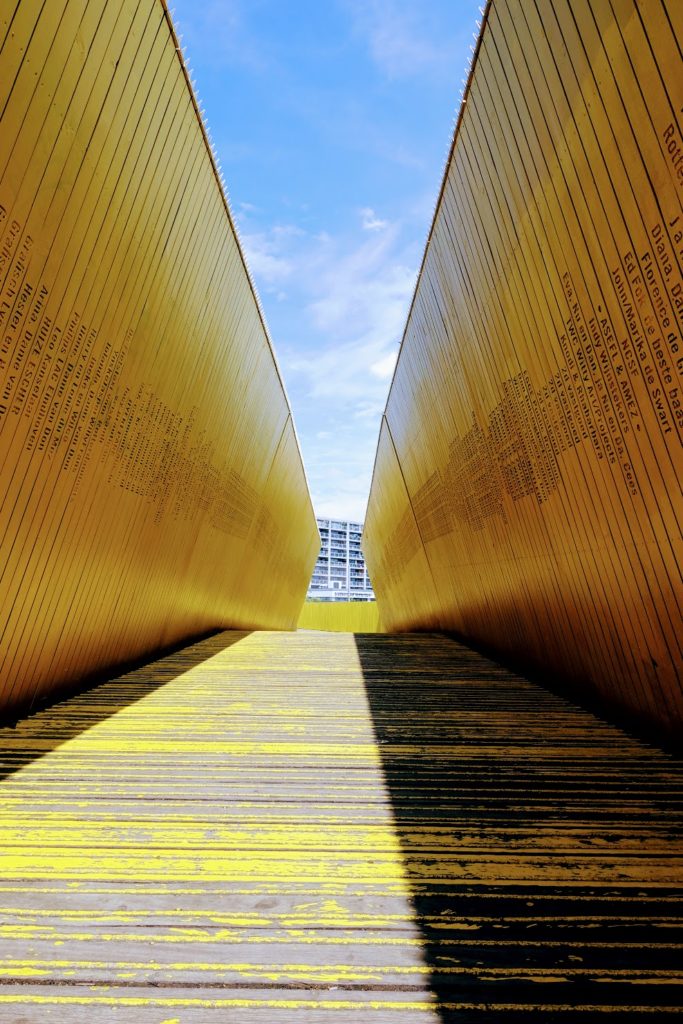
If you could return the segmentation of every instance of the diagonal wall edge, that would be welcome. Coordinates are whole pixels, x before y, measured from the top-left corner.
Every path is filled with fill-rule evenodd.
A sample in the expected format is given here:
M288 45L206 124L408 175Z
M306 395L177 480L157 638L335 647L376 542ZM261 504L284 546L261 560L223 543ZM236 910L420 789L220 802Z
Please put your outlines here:
M0 706L18 708L98 668L128 661L213 628L294 628L317 551L318 535L287 398L166 7L160 0L45 4L22 0L0 14L0 533Z
M488 7L385 413L366 522L364 552L387 629L444 629L586 691L670 736L679 733L683 716L680 563L683 316L680 111L683 107L680 49L683 31L679 4L592 0L498 0Z

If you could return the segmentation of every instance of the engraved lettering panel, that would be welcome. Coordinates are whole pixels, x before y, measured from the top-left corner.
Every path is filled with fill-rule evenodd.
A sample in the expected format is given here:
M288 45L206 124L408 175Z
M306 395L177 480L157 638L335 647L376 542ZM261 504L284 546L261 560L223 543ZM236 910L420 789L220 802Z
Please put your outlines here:
M364 542L383 620L389 629L435 625L433 589L437 587L438 624L588 687L667 730L678 730L683 716L680 563L683 323L681 168L682 77L674 5L592 0L498 0L488 8L387 406L386 423L398 459L395 469L377 459ZM399 471L405 483L430 572L421 585L388 567L394 521L382 504L386 474Z
M249 280L165 7L159 0L73 3L20 0L0 41L0 89L4 110L0 128L0 526L4 546L0 575L0 704L25 706L50 688L212 628L231 626L294 627L312 569L318 536L286 399L262 318ZM246 578L270 582L268 586L245 585Z

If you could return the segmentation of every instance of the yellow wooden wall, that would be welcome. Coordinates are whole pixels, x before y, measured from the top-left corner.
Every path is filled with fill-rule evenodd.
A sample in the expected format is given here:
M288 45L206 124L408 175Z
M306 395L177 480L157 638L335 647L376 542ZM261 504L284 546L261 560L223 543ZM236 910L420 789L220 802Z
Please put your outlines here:
M306 601L302 607L298 622L298 629L340 632L373 633L383 632L380 624L378 608L376 601L337 602Z
M681 723L681 499L683 259L682 4L674 0L494 0L486 15L384 417L364 535L364 552L387 629L446 628L597 690L608 700L670 731Z
M319 539L286 397L166 9L158 0L21 0L0 6L0 462L0 705L24 705L47 690L100 667L132 658L213 627L294 627L318 550Z

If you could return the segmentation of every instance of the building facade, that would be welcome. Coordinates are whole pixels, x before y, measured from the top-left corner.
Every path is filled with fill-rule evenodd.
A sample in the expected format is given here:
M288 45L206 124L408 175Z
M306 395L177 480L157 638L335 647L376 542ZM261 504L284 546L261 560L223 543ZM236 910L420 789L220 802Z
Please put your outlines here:
M341 520L316 518L321 538L321 548L308 591L307 600L326 601L365 601L374 600L374 595L361 549L362 524Z

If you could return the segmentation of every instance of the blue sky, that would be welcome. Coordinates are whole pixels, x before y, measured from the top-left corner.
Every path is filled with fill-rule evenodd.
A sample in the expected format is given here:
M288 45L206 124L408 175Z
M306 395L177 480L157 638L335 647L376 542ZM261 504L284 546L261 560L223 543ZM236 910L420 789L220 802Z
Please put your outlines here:
M230 204L270 330L292 407L316 514L363 520L381 417L443 171L482 0L173 0L173 15L227 183Z

